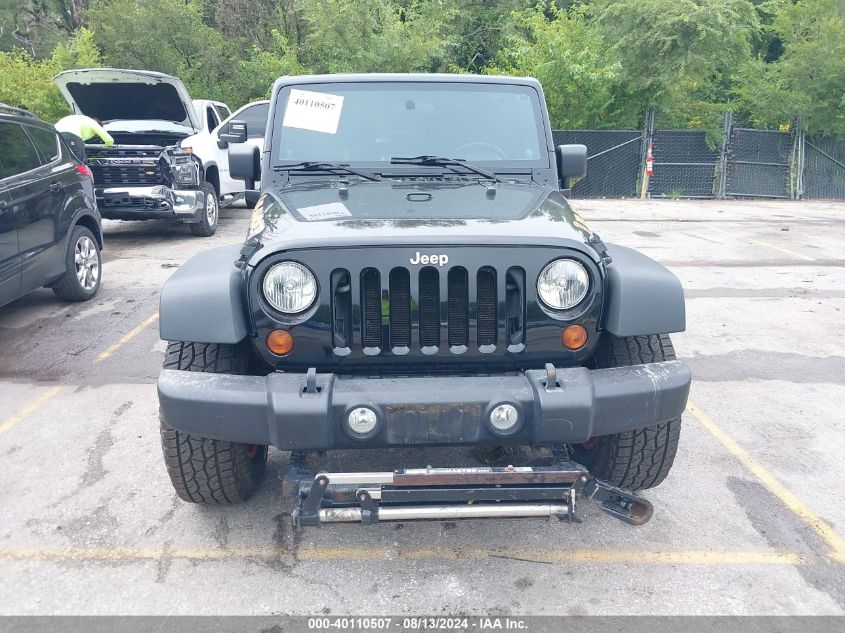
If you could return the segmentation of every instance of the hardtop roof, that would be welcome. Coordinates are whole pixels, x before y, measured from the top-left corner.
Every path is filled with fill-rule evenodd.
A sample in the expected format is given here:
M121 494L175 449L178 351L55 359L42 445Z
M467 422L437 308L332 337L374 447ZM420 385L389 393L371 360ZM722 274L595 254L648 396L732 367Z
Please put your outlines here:
M382 82L423 83L476 83L506 85L525 85L542 91L539 81L530 77L517 77L494 75L460 74L448 73L350 73L342 74L299 75L279 77L274 84L274 92L281 87L296 84L329 83Z

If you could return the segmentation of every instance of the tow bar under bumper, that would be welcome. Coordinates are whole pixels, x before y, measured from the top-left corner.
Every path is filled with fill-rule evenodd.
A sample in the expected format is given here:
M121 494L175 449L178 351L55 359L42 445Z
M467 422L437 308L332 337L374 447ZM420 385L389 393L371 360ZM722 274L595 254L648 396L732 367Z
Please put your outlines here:
M605 512L631 525L642 525L652 517L653 507L649 500L592 477L584 467L574 462L567 462L558 466L542 467L485 467L404 469L391 472L319 473L312 478L303 471L286 475L286 484L298 494L299 506L292 515L296 526L341 522L360 522L368 524L384 521L435 520L478 518L556 517L581 522L575 510L582 499L589 499Z

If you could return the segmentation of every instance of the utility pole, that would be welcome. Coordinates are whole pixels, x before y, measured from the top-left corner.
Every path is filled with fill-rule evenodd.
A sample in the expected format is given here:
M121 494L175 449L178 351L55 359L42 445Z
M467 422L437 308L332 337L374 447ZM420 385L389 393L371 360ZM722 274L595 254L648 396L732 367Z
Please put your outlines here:
M640 198L644 199L648 197L648 192L649 180L653 173L653 152L654 112L651 108L646 112L643 136L642 152L643 158L643 164L640 193Z

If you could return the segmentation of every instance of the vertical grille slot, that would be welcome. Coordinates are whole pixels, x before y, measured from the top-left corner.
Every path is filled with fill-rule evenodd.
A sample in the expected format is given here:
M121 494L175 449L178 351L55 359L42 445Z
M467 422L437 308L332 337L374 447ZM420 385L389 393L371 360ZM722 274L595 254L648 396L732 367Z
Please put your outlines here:
M468 310L469 306L468 295L468 274L466 269L462 267L455 267L448 272L448 342L450 346L468 346Z
M489 267L483 267L477 273L477 340L479 347L491 345L495 346L497 337L497 304L496 271Z
M435 268L423 268L419 274L419 334L421 347L438 347L440 342L440 306L439 273Z
M334 348L350 348L352 344L352 313L351 280L350 273L342 268L332 271L330 280L332 301L332 342Z
M375 269L366 267L361 273L361 326L362 344L364 348L382 348L382 318L380 273Z
M389 311L390 343L391 347L396 348L400 347L409 348L411 343L411 310L410 287L410 275L408 270L404 268L395 268L390 271L389 282L389 290L390 300Z
M525 271L518 267L512 267L507 270L506 277L506 333L508 345L525 344Z

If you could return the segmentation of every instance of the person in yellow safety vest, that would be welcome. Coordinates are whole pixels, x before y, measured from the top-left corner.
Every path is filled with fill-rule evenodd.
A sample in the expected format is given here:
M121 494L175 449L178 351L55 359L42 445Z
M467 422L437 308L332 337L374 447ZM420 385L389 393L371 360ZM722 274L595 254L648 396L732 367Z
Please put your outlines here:
M105 148L111 147L115 141L97 120L83 115L74 114L64 117L55 123L55 127L80 162L86 163L85 142L95 137L101 138Z
M107 148L113 145L114 141L112 137L98 121L84 115L75 114L64 117L55 123L55 127L57 131L64 133L69 133L78 136L84 141L88 141L95 137L99 137Z

